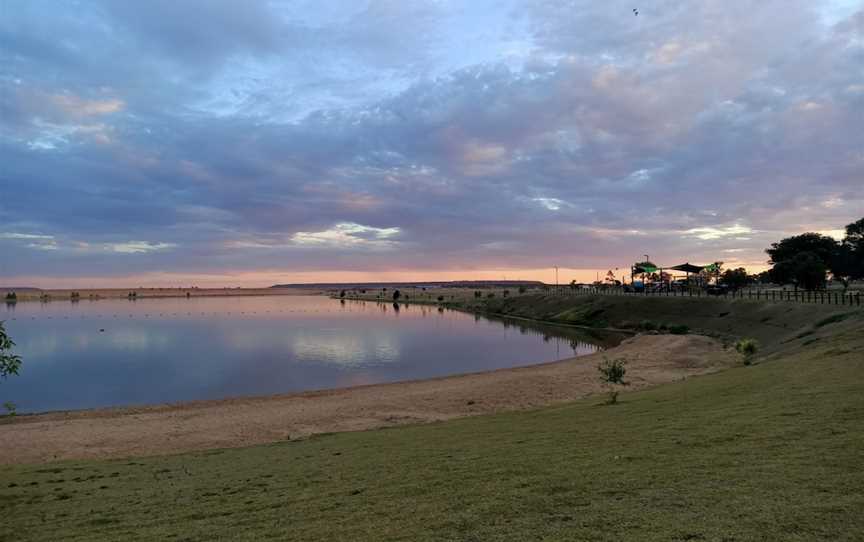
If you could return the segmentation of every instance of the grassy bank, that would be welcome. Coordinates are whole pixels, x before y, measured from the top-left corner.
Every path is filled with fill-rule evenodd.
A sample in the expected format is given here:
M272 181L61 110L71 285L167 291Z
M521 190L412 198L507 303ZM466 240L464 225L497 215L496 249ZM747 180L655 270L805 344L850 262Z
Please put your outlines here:
M518 297L486 299L466 307L492 314L591 327L610 327L636 329L650 327L685 325L695 332L731 339L750 337L757 339L765 346L776 349L800 334L810 335L819 328L820 322L838 315L863 314L863 309L840 306L724 299L720 298L694 298L619 296L568 296L527 295Z
M322 436L303 441L155 458L0 468L0 505L4 510L0 539L17 540L263 540L801 540L862 540L864 531L864 446L864 316L860 313L798 315L783 305L773 317L758 307L729 307L742 322L728 327L726 316L677 313L677 322L719 333L746 331L762 340L770 355L754 365L622 396L622 404L612 407L595 398L539 411L469 418L432 425ZM666 308L636 305L604 307L605 321L665 314ZM535 303L538 315L558 307Z

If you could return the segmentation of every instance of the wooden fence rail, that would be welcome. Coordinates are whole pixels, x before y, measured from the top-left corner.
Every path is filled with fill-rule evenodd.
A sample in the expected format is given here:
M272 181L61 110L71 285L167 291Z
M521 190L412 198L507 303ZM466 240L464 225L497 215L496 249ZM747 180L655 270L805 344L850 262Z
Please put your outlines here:
M853 293L847 292L799 290L748 290L728 291L721 294L709 294L702 289L665 290L644 290L640 292L626 292L620 288L572 288L568 286L548 287L548 290L554 295L614 295L668 297L697 297L731 299L747 299L756 301L777 302L790 302L847 306L861 306L862 293L858 291Z

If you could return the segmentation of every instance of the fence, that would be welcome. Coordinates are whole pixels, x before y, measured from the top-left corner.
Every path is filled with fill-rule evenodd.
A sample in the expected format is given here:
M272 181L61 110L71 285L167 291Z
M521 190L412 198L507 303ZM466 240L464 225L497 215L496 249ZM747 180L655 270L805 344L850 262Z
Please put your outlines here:
M789 302L838 305L845 306L861 306L862 293L858 291L853 293L842 292L799 290L748 290L728 291L717 294L709 294L701 289L670 290L672 289L652 290L646 289L640 292L626 292L620 288L573 288L565 286L548 288L553 295L616 295L633 296L717 298L726 299L747 299L756 301L777 302Z

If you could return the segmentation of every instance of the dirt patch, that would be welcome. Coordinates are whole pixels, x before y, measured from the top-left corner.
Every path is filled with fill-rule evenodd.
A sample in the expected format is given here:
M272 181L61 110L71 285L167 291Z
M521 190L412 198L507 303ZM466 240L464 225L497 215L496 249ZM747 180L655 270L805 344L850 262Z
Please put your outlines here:
M0 422L0 464L48 462L57 460L160 455L196 450L237 447L301 438L318 433L360 430L506 411L529 409L578 399L601 391L596 366L603 356L627 359L630 390L642 388L714 371L735 364L737 355L717 341L703 336L639 335L603 353L546 364L435 379L274 396L218 400L136 408L103 409L22 416Z

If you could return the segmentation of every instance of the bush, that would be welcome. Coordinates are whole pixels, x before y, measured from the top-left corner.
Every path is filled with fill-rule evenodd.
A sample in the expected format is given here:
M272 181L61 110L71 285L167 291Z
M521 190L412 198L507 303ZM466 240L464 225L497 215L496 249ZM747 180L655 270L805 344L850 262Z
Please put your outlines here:
M394 301L398 301L401 295L400 291L398 289L393 291L392 297Z
M604 361L597 367L600 374L601 381L608 390L608 404L616 404L619 392L614 386L625 386L629 384L623 380L626 373L626 361L620 358L611 360L604 357Z
M0 322L0 379L4 379L12 375L18 375L21 364L21 360L19 356L11 354L11 350L16 345L6 333L2 322Z
M495 296L494 292L491 292L487 294L487 298L491 298L490 299L495 297Z
M477 298L481 298L482 296L482 292L478 290L474 292L474 297Z
M503 293L503 297L508 297L509 295L509 290L504 290Z
M671 334L680 335L684 335L689 333L689 327L685 325L668 325L668 330Z
M750 365L752 356L759 350L759 344L755 339L749 338L745 338L738 340L735 344L736 351L745 356L744 365Z
M443 295L439 295L437 298L437 301L442 302L444 301L444 297Z
M653 322L649 320L644 320L640 323L639 327L644 330L649 331L655 330L657 329L657 325Z
M526 291L526 287L524 286L519 286L518 291L520 294L524 294Z
M344 298L346 296L346 292L345 290L341 290L339 294L340 299L341 298Z

